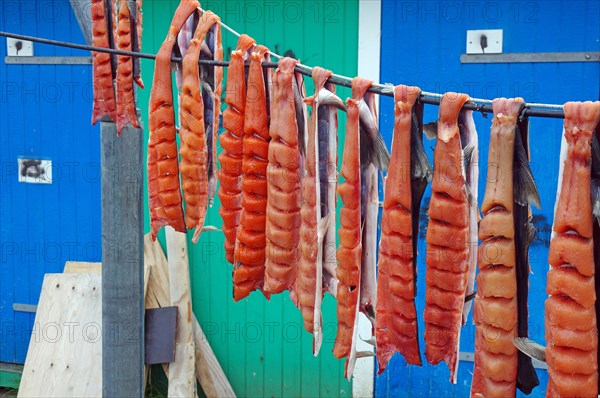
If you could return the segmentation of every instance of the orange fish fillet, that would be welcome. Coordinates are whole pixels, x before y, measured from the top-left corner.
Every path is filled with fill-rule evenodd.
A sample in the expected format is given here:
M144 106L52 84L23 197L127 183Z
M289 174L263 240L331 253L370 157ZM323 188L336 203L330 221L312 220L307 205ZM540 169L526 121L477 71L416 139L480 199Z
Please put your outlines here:
M92 125L96 124L102 117L106 116L110 117L113 121L117 121L115 93L113 83L113 66L111 60L111 55L107 53L92 52L93 66L93 79L94 99L93 106ZM109 30L111 25L107 13L104 0L93 0L91 4L92 28L92 45L98 47L109 48Z
M375 334L376 338L379 373L384 371L389 360L395 352L400 352L410 364L422 365L419 350L416 310L414 301L415 292L416 253L413 253L413 208L411 186L411 137L413 125L413 109L421 91L418 87L397 86L394 90L395 120L390 164L396 166L390 167L386 180L383 212L381 222L381 237L379 251L376 320Z
M154 240L161 226L169 225L179 232L186 232L183 214L179 177L175 121L173 102L171 66L171 58L178 32L191 14L199 11L199 3L195 0L182 0L173 17L167 37L156 56L155 69L149 107L149 127L150 133L148 147L148 178L149 200L151 223L151 233Z
M267 172L269 140L270 140L267 107L267 96L263 71L262 62L269 59L267 47L258 45L251 56L251 61L247 85L248 85L244 126L242 174L242 210L239 227L236 238L235 257L235 268L233 273L234 291L234 300L238 301L246 297L254 290L262 290L264 285L266 237L265 239L267 196ZM276 199L280 201L285 200L286 195L282 194ZM269 293L265 292L265 297L269 297Z
M208 188L206 135L204 115L204 106L200 86L200 73L198 61L202 44L209 29L214 26L218 27L219 17L207 10L203 16L195 32L183 61L183 77L182 92L180 98L180 116L181 126L180 135L181 145L180 149L181 161L180 166L184 196L186 204L185 216L186 226L190 230L195 229L193 241L197 242L203 225L208 205Z
M598 393L598 361L597 323L595 308L596 294L594 285L593 228L594 219L592 214L591 193L591 150L592 136L600 118L600 102L571 103L565 103L564 140L560 155L565 156L561 168L561 183L555 209L555 218L549 252L550 271L548 275L547 292L550 296L546 301L545 325L547 345L546 357L550 379L546 397L596 397Z
M446 362L450 370L450 380L456 384L460 330L464 320L463 301L467 293L468 282L474 264L470 246L473 232L469 226L473 224L474 213L469 200L466 187L467 182L463 169L463 154L458 120L461 109L468 99L465 94L446 93L442 99L439 112L437 140L434 153L434 172L432 186L433 192L428 213L430 218L426 236L426 240L428 244L426 256L426 302L424 314L425 326L425 355L429 363L436 364L442 361ZM451 220L449 214L443 209L448 208L457 209L457 213L466 217L462 219ZM476 188L471 187L471 195L476 195ZM452 297L451 301L443 300L446 296ZM438 294L440 289L445 295Z
M355 359L350 356L354 352L359 304L360 278L362 255L361 204L360 136L359 131L359 103L373 82L357 77L352 80L352 97L347 100L348 107L347 116L346 136L342 161L341 174L345 180L338 188L338 193L343 205L340 211L339 245L336 256L338 261L337 276L339 280L337 295L337 305L338 329L334 346L334 357L339 358L348 357L346 364L346 375L352 374L353 369L349 369L349 365L353 365Z
M136 128L139 128L134 91L133 68L133 61L132 57L124 55L118 55L117 67L116 84L117 96L116 94L117 120L117 134L120 135L123 128L129 124ZM125 51L132 51L132 39L130 11L127 4L127 0L120 0L118 17L117 44L118 49Z
M296 82L294 69L299 61L289 58L284 58L279 61L277 70L272 74L273 83L271 103L271 116L269 132L271 139L269 143L267 178L266 239L267 249L266 254L264 290L272 294L276 294L291 288L296 276L298 256L298 246L300 239L300 217L301 195L300 189L301 169L301 161L299 149L299 134L296 116L295 102L290 97ZM277 194L285 195L285 201L277 201ZM287 217L280 217L283 213Z
M241 203L242 198L241 185L243 151L244 121L246 94L246 83L244 67L244 61L248 56L248 52L254 44L254 40L243 33L238 40L236 51L232 52L229 66L225 101L228 106L223 115L223 124L224 130L220 137L222 151L219 155L219 160L221 167L218 174L220 183L218 194L221 202L219 212L223 221L223 230L225 237L225 249L227 262L234 264L234 252L237 232L242 208Z

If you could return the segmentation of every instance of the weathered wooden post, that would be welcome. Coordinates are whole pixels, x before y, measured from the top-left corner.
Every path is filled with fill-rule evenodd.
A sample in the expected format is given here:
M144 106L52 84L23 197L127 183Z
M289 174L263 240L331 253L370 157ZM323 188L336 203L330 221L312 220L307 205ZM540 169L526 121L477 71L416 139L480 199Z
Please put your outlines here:
M103 397L142 397L144 389L144 329L143 234L143 173L142 130L129 127L124 129L120 137L117 137L116 124L111 122L101 122L102 256L102 290Z

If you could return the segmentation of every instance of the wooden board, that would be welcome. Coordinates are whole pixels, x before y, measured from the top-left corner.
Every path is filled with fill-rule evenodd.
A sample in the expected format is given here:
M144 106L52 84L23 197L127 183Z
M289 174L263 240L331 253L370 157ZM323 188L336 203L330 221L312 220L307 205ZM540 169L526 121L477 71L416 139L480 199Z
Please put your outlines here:
M101 276L96 273L71 273L69 274L47 274L44 279L34 325L34 329L30 342L18 396L23 397L102 397L102 352L101 335L102 313L101 290Z
M196 353L195 357L196 365L196 377L200 384L205 394L208 398L224 397L235 397L236 395L228 380L207 339L194 314L192 314L192 320ZM144 239L144 253L146 266L150 269L150 277L148 283L148 293L146 296L146 308L154 308L169 305L169 293L164 286L169 286L168 263L163 251L158 241L152 241L148 233Z
M63 273L79 273L86 272L101 273L101 264L103 263L97 262L84 262L70 261L66 261Z

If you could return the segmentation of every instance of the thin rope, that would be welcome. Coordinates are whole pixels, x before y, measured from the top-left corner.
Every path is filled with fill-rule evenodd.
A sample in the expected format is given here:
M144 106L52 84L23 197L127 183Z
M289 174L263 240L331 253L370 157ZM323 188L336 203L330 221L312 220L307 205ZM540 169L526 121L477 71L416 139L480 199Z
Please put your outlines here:
M117 55L122 55L146 59L155 59L156 55L152 54L114 49L41 38L33 36L23 35L0 31L0 36L41 43L44 44L90 51L107 53ZM523 115L528 116L548 118L564 118L563 106L555 104L534 103L530 104L526 103ZM494 112L491 105L492 101L487 99L470 98L468 103L463 106L463 109L477 111L485 114ZM368 90L369 92L389 97L393 97L393 86L390 84L383 84L375 83ZM433 105L439 105L443 95L438 93L432 93L423 91L418 99L421 103ZM331 84L351 88L351 78L337 74L333 74L328 80ZM202 60L198 60L199 64L227 67L230 63L226 61ZM310 77L313 68L302 64L298 64L295 69L297 72ZM262 67L269 68L276 68L278 64L275 62L264 62ZM222 23L220 23L225 29L239 36L239 33ZM181 62L183 58L177 57L172 57L172 62ZM279 54L271 53L274 57L282 58Z

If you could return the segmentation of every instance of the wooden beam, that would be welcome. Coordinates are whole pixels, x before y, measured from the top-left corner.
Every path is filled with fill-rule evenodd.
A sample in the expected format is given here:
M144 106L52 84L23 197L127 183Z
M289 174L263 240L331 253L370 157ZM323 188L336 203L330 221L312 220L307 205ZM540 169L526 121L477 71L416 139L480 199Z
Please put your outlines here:
M168 376L169 382L168 393L169 397L189 397L196 396L195 363L195 351L192 322L192 309L190 288L189 265L187 246L187 237L185 233L177 232L167 225L166 230L167 252L169 275L170 299L171 305L178 307L178 313L175 354L175 361L170 364Z
M142 397L144 389L144 280L143 257L143 178L142 133L140 129L126 128L118 138L115 124L111 122L101 122L101 150L102 258L102 283L103 287L102 304L102 351L103 397Z
M90 45L92 41L92 34L91 11L91 0L70 0L70 3L82 32L85 40L88 45Z

